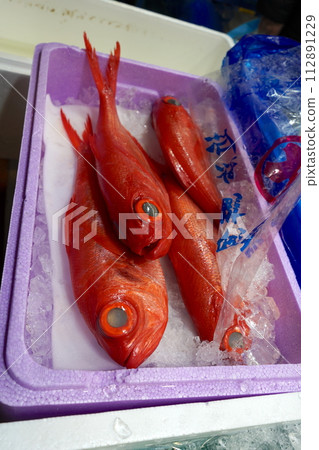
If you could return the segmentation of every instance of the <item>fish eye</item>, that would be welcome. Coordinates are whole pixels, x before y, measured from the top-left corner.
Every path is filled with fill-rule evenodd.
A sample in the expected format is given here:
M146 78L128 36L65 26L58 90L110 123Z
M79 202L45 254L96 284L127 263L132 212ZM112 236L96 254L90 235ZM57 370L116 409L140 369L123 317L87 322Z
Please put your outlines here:
M148 214L148 215L152 217L156 217L157 216L159 212L156 206L152 203L148 202L144 202L142 205L142 208L144 212Z
M176 106L180 106L182 104L174 97L166 97L163 99L164 103L172 104Z
M108 325L115 328L119 328L124 326L127 324L128 318L126 311L124 309L117 307L115 307L109 311L107 315L107 319Z
M228 339L228 343L231 349L240 349L244 348L244 338L242 334L238 331L234 331L229 335Z
M99 315L98 320L98 326L102 333L109 337L119 337L124 335L131 331L135 327L136 316L135 311L125 302L116 302L106 306L102 309Z
M141 199L136 202L136 203L134 208L136 213L140 215L142 219L151 220L156 220L156 219L161 217L160 210L160 209L153 200L149 199Z
M249 348L249 339L241 328L237 326L232 326L226 331L222 340L221 346L222 350L233 351L238 352L236 353L241 353Z

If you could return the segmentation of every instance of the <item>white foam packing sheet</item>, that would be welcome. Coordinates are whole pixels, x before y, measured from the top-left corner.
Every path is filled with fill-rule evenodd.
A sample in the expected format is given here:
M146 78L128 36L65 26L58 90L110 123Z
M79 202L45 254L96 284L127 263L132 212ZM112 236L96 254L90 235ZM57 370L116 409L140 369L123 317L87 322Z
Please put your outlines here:
M46 214L49 232L49 237L53 267L52 279L53 299L52 352L52 364L54 369L72 369L101 370L119 368L120 366L112 360L98 344L86 325L75 303L70 276L67 255L62 240L61 229L58 238L59 242L52 239L52 217L69 204L73 189L76 164L76 155L70 144L61 122L60 113L60 107L54 106L48 95L46 103L46 118L44 135L45 151L43 169L43 184ZM180 298L177 283L172 272L168 258L163 258L162 263L165 275L170 300L180 303L174 311L170 308L169 315L170 319L164 336L158 348L144 364L161 366L170 365L190 365L193 357L191 346L196 333ZM155 137L150 128L150 118L149 114L138 113L132 110L124 110L118 106L118 112L123 125L142 142L148 152L159 161L161 157L161 151ZM83 125L89 112L94 126L97 120L98 108L78 105L64 105L63 110L79 134L83 132ZM172 337L175 341L174 356L170 350Z

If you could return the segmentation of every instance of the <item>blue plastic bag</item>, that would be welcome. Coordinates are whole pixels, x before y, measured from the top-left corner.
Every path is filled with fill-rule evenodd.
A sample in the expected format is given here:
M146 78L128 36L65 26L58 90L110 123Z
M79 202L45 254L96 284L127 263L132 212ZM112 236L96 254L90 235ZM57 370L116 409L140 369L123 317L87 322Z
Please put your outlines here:
M294 181L300 173L300 133L301 89L300 44L287 38L261 35L244 36L227 54L222 64L222 74L226 87L226 99L229 108L236 120L246 146L248 155L255 170L255 182L265 199L270 203L275 203L280 196ZM300 204L292 210L282 228L281 235L299 283L300 284L300 245L301 240L300 223Z
M265 350L268 363L279 361L280 355L275 343L275 321L278 317L275 303L268 297L267 292L250 297L249 290L280 229L298 279L300 275L300 225L291 212L300 199L300 171L301 155L300 122L300 44L286 38L258 35L244 37L227 53L222 66L222 74L224 81L225 100L241 136L228 145L231 150L240 138L246 151L236 157L236 172L229 182L228 194L223 196L223 218L220 222L220 238L217 244L218 261L220 265L231 262L227 284L224 290L226 301L223 306L215 332L215 336L222 349L231 352L231 358L249 364L264 361ZM223 153L216 161L219 166L228 164L231 151ZM249 168L246 173L238 156L245 159ZM236 183L235 178L247 181L247 185ZM289 223L282 228L287 216ZM257 202L253 196L257 190Z

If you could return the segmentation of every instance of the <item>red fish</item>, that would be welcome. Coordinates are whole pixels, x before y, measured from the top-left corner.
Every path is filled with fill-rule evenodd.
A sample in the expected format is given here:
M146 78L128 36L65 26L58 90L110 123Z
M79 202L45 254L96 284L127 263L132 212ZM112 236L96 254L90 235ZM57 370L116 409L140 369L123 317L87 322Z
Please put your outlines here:
M210 213L216 213L221 211L222 199L211 175L209 167L210 165L205 143L200 130L193 120L191 116L176 98L170 96L166 96L156 101L153 107L152 116L152 122L167 163L181 184L187 192L203 211Z
M169 253L169 257L173 265L183 299L186 307L202 340L212 341L224 298L221 286L221 280L216 258L216 244L213 238L213 225L207 220L202 219L206 216L187 194L180 197L184 190L171 178L166 178L165 183L170 199L172 210L178 220L178 226L175 226L174 232L177 233L172 243ZM189 218L181 229L181 221L188 212Z
M103 349L118 363L129 368L138 367L155 349L159 343L166 327L168 316L167 294L164 277L159 261L149 261L132 253L117 239L112 228L99 187L96 171L93 167L94 160L89 147L89 137L93 131L88 120L81 140L61 110L61 116L64 127L73 146L82 157L78 157L74 191L70 201L95 212L95 216L83 222L80 229L81 235L76 237L78 228L70 221L65 233L68 246L66 247L74 293L79 309L89 328ZM93 221L96 221L96 232L92 237ZM78 250L73 244L74 239L80 242ZM68 218L73 213L69 211Z
M119 119L117 112L115 99L118 69L120 60L120 46L117 41L114 53L109 56L105 77L102 75L95 49L93 49L85 33L84 38L87 56L91 70L99 95L100 102L98 122L96 132L90 140L90 145L95 157L97 171L100 175L98 178L101 190L112 222L118 234L134 253L153 259L163 256L168 252L171 241L167 239L172 229L171 221L168 215L170 208L168 196L162 181L154 171L147 155L136 139L124 128ZM124 237L120 232L124 230Z

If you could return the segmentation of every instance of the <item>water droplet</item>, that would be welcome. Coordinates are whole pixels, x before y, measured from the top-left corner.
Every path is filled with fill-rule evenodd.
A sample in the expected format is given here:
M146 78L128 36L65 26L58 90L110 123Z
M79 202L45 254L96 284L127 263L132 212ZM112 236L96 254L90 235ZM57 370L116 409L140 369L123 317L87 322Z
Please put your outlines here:
M123 439L128 438L132 433L130 429L126 423L121 419L118 416L114 421L113 427L115 432Z
M109 391L107 387L106 387L102 389L103 393L105 397L105 398L109 398L110 394L109 396Z

